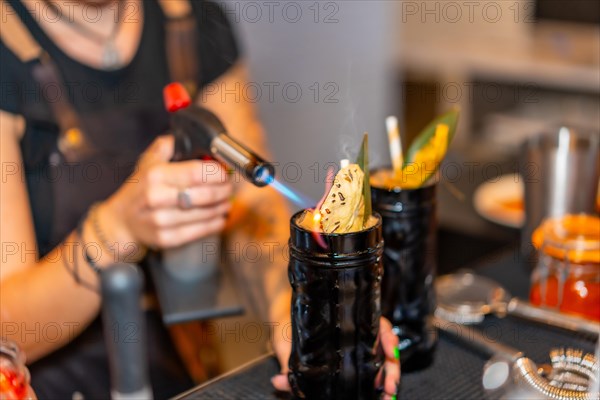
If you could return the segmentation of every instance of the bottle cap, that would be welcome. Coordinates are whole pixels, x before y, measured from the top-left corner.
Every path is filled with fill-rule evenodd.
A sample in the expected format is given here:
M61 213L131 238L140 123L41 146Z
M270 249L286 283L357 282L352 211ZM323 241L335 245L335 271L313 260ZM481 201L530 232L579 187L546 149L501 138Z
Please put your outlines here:
M578 214L576 215L566 215L562 217L546 219L535 231L532 236L532 241L536 249L540 250L549 255L555 258L563 260L568 260L575 263L600 263L600 218L592 215Z
M175 82L165 86L163 92L164 102L167 110L172 113L187 107L191 104L191 100L190 96L187 91L181 83Z

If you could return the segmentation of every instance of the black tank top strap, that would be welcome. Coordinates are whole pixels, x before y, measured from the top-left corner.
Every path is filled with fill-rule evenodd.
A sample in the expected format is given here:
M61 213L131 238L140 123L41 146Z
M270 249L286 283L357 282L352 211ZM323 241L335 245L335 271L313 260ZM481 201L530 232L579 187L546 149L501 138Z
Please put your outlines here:
M195 57L195 51L198 47L197 39L198 35L197 23L189 0L158 0L163 12L167 18L166 27L166 54L169 67L171 80L175 82L179 82L183 84L193 97L196 95L198 86L199 57Z

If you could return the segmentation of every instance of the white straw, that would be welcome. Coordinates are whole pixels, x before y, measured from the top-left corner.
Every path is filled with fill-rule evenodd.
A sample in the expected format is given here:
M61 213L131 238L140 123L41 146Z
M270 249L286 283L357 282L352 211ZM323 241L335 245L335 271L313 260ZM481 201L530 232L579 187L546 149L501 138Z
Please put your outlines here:
M390 153L395 176L399 176L402 170L402 166L404 162L403 158L401 138L399 129L398 120L395 116L391 116L386 119L386 124L390 149Z
M564 214L566 210L566 202L568 197L563 194L568 193L568 162L570 157L569 155L571 144L571 133L569 129L565 127L561 127L559 131L559 140L554 163L555 165L555 173L553 177L551 185L554 185L554 189L557 190L556 194L550 198L549 216L560 216Z

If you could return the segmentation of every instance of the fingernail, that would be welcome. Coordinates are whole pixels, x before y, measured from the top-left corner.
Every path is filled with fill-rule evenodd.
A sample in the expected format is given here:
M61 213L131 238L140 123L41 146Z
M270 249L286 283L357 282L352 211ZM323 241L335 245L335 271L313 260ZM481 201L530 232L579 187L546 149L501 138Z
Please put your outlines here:
M394 350L394 355L395 359L399 360L400 358L400 351L398 347L395 347Z

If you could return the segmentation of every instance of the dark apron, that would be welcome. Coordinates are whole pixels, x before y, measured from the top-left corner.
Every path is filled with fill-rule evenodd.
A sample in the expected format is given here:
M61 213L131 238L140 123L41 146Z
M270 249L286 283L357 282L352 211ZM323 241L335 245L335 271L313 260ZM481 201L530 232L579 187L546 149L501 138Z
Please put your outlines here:
M66 95L59 100L46 99L56 123L50 122L36 104L27 113L38 134L23 137L36 142L21 146L29 149L23 156L27 172L28 187L33 209L42 211L35 220L39 255L43 256L65 239L93 203L104 200L117 190L134 170L138 157L160 132L168 131L168 115L159 104L153 109L147 107L143 109L113 107L107 110L78 114ZM70 344L30 366L33 387L39 398L71 398L74 391L81 391L85 399L110 398L108 366L101 322L98 318ZM155 398L167 398L190 388L193 384L157 311L147 311L146 318L151 379ZM166 38L170 75L173 80L184 82L189 89L195 89L198 67L197 56L195 17L191 16L167 20ZM68 93L54 62L46 54L33 66L34 77L40 85L58 85L63 88L63 93ZM27 126L30 134L33 126Z
M133 172L139 155L157 137L147 132L165 132L168 128L168 118L164 109L130 111L117 107L85 114L78 114L67 95L56 98L46 98L60 131L53 144L48 158L45 171L41 171L51 186L51 199L44 199L51 204L50 230L46 243L40 243L39 254L45 254L62 241L76 226L79 220L94 202L101 201L110 196ZM167 19L166 34L166 52L171 79L183 83L195 95L198 66L197 58L197 30L195 18L191 14L183 18ZM42 87L62 87L62 93L68 93L57 67L48 54L44 53L33 69L33 76ZM49 97L51 92L46 90L42 93Z

